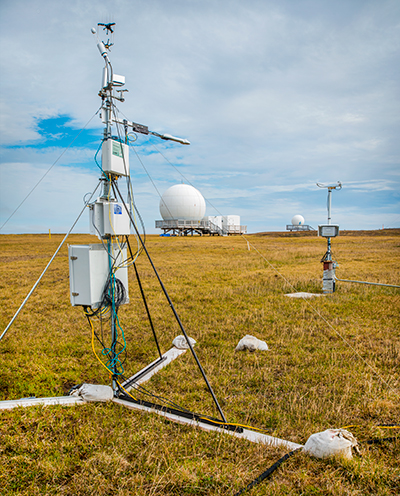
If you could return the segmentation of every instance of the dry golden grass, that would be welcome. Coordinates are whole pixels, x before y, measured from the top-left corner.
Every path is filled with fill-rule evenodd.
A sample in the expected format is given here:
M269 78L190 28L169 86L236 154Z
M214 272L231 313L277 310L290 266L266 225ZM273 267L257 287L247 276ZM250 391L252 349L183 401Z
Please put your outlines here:
M148 249L189 335L197 339L197 352L228 420L261 428L269 434L304 444L310 434L332 427L355 425L351 430L362 444L362 457L347 462L341 459L317 460L300 453L288 460L271 478L254 488L250 495L313 494L355 495L370 494L389 495L400 494L399 441L367 446L367 439L392 436L399 431L376 427L388 423L399 424L400 298L399 289L340 283L335 294L307 301L286 298L285 293L297 291L321 292L322 267L319 261L326 248L324 240L313 236L249 235L250 252L245 238L147 237ZM113 404L89 404L77 407L28 408L1 412L0 469L0 494L155 495L231 495L247 484L285 453L284 448L272 448L172 424L156 416L134 412ZM6 337L0 343L0 400L63 395L76 383L108 383L107 374L91 352L91 332L80 308L70 307L67 250L65 245ZM0 236L1 278L1 331L7 325L61 241L62 235L8 235ZM375 236L349 234L333 240L333 252L340 266L336 273L339 278L399 284L400 232L391 230ZM195 411L216 416L215 408L191 356L187 353L154 377L145 387ZM120 309L120 320L129 344L125 371L128 377L158 356L132 269L130 273L130 303ZM137 264L163 350L169 349L172 339L180 332L144 254ZM235 344L247 333L267 341L271 351L261 353L234 353ZM71 235L69 244L97 243L97 239L88 235Z

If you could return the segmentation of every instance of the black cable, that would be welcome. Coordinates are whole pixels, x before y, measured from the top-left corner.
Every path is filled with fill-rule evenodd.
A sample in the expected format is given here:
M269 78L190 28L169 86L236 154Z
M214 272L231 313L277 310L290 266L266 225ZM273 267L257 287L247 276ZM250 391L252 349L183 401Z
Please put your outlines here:
M160 358L162 358L162 354L160 348L158 340L153 323L150 312L141 282L139 274L137 268L135 261L133 264L135 270L136 278L138 283L142 298L147 314L152 331ZM130 252L131 259L133 260L133 255L129 241L128 236L126 236L126 240L129 252Z
M254 480L244 488L238 492L233 496L238 496L249 490L253 487L261 482L271 475L279 466L292 456L299 451L303 449L303 446L288 453L281 458Z
M302 446L288 453L281 458L264 472L253 481L234 495L234 496L238 496L242 494L253 487L261 482L271 475L279 466L289 458L302 449ZM366 441L365 443L370 445L375 444L380 444L384 442L392 442L400 439L399 437L389 437L387 438L377 438ZM390 424L387 426L397 426L394 424Z
M112 281L111 276L108 280L103 292L103 299L102 301L103 305L111 305L114 299L115 312L117 315L119 307L120 306L125 303L126 299L126 290L121 280L115 277L114 280L115 285L113 289L112 285Z
M119 397L124 400L133 403L141 405L161 411L166 412L202 423L213 425L218 424L218 427L226 430L241 433L243 432L243 428L234 424L225 423L221 423L220 419L213 419L210 417L206 417L202 415L199 415L189 411L182 411L182 410L159 405L143 400L135 399L123 392Z
M103 290L102 297L99 307L98 307L89 314L88 306L84 307L86 317L87 316L92 317L96 316L100 316L104 317L104 311L106 307L112 308L112 296L111 279L109 276ZM126 294L126 290L121 280L115 278L114 298L115 312L118 313L119 306L123 304L127 300Z
M372 445L373 444L380 444L384 442L390 442L398 440L400 440L400 437L390 437L386 438L377 438L366 441L366 444Z
M221 420L217 419L209 415L196 413L178 404L173 401L153 393L140 384L138 384L133 381L132 386L137 392L145 394L154 398L162 402L176 410L192 415L196 416L200 419L204 419L212 421L213 424L217 423L219 427L226 428L229 426L233 427L237 424L232 424L228 423L224 424ZM121 394L126 395L126 391L120 389Z
M134 267L138 283L141 293L143 301L148 317L157 348L160 358L162 358L162 352L161 352L158 340L152 320L145 296L142 286L138 271L136 265L136 263L133 264Z
M187 413L191 413L194 415L200 415L195 413L188 409L179 405L171 400L169 400L161 396L155 394L145 388L141 385L134 382L131 387L135 389L135 391L137 391L141 393L156 399L180 411L186 412ZM126 391L122 389L120 389L120 393L124 395L126 395ZM202 414L201 417L203 417L203 415ZM220 422L219 419L218 422Z
M80 383L80 384L75 385L71 387L69 391L68 391L66 395L69 396L70 396L72 392L80 388L83 384L84 383Z
M220 423L221 421L210 416L196 413L178 404L173 401L163 397L155 394L148 390L143 386L134 382L132 386L136 391L143 393L165 403L166 405L170 405L173 408L183 412L192 414L202 418L206 418ZM126 395L126 392L122 393Z
M185 330L177 312L169 295L159 275L147 249L143 242L139 232L135 224L133 223L136 233L141 243L152 268L159 282L163 292L166 298L178 324L182 332L186 339L188 345L201 373L209 391L219 412L224 423L228 423L219 404L217 399L204 371L195 351ZM112 183L113 190L118 192L118 195L123 203L127 212L132 221L132 217L124 202L123 202L123 198L120 192L117 184Z

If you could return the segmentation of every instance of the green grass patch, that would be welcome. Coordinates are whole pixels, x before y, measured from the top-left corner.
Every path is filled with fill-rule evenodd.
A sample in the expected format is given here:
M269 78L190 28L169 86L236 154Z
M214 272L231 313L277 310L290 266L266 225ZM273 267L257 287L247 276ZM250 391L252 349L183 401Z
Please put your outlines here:
M400 343L400 296L399 289L339 283L335 294L306 301L289 299L284 295L295 291L322 292L322 266L319 262L326 248L324 239L308 236L246 236L253 248L241 237L188 237L166 238L147 236L147 247L188 334L197 340L197 353L228 421L259 427L269 434L303 444L312 433L349 425L361 444L362 457L347 461L341 459L317 460L298 452L269 478L250 492L259 495L395 495L400 493L400 441L369 445L366 440L394 436L399 430L382 429L377 425L400 423L399 389ZM158 416L135 412L114 404L90 404L73 407L35 407L1 412L0 465L0 495L231 495L249 483L284 454L285 449L257 445L228 436L204 432L168 422ZM91 330L80 307L70 307L67 248L63 247L35 292L0 345L0 400L65 395L73 385L83 382L109 384L109 377L91 350ZM1 261L0 286L0 329L5 328L59 244L63 236L5 235L0 236ZM380 236L348 235L333 240L338 278L398 284L399 233L395 231ZM218 415L193 358L187 352L146 383L146 389L201 414ZM119 315L128 345L124 366L128 377L158 356L133 270L129 272L130 304L121 307ZM166 351L180 331L144 254L137 263L162 350ZM236 343L247 333L266 341L271 350L260 353L235 352ZM95 243L98 239L87 235L71 235L69 244Z

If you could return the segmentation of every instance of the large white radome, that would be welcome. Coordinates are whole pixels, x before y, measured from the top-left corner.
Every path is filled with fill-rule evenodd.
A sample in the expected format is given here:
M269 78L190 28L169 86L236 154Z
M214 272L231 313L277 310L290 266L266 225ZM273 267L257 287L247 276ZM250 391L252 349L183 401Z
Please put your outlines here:
M293 217L291 221L293 226L294 225L304 225L305 221L304 217L301 215L296 215L294 216Z
M160 213L164 221L175 219L199 221L204 217L206 209L205 199L199 191L192 186L185 184L177 184L165 191L160 201Z

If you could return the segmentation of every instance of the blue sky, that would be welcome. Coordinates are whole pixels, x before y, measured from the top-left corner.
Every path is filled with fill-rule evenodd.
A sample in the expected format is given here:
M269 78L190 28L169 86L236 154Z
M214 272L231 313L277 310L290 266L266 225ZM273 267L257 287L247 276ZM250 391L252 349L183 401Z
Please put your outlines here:
M110 56L115 72L126 76L126 101L118 106L128 119L148 125L151 130L189 138L191 146L162 142L155 137L139 136L134 146L160 193L183 179L180 173L208 199L207 215L238 214L250 232L284 230L294 214L300 214L314 227L326 221L326 191L318 189L315 182L343 182L343 189L332 194L332 220L343 229L375 229L400 226L399 161L400 2L396 0L371 1L273 0L170 0L119 0L114 2L74 0L68 2L3 0L0 5L3 22L0 37L2 46L0 87L1 113L0 222L1 226L46 172L53 167L0 232L67 232L81 209L84 195L95 188L100 174L94 159L102 134L102 124L96 113L100 105L99 90L103 63L90 28L100 22L116 21L116 32ZM131 172L137 204L149 232L155 233L154 221L160 218L158 194L132 149ZM88 218L84 215L77 227L78 232L88 232Z

